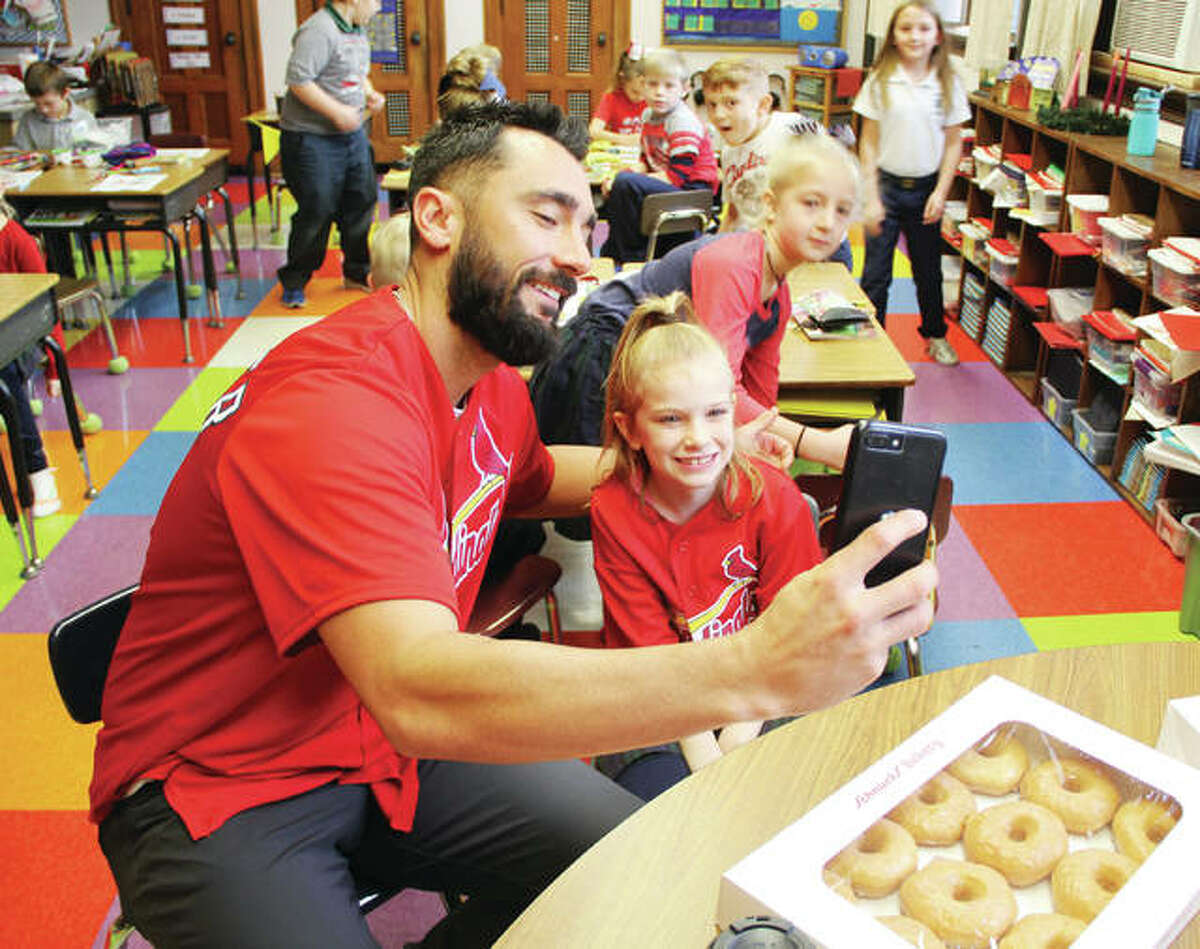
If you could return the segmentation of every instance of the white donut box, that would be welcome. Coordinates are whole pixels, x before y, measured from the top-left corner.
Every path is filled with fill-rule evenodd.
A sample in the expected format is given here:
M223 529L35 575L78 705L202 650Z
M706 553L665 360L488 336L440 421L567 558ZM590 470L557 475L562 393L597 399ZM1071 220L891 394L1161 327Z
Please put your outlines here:
M716 918L721 928L742 917L763 914L786 918L825 949L862 949L868 947L903 949L909 945L873 918L899 912L898 896L850 903L832 891L822 879L823 868L831 858L970 747L1005 723L1017 723L1025 735L1044 736L1046 747L1068 746L1114 769L1124 797L1151 788L1176 800L1182 816L1174 828L1073 945L1073 949L1136 949L1168 946L1200 907L1200 878L1195 855L1200 844L1200 771L998 676L988 679L722 875ZM1051 912L1048 880L1028 888L1014 888L1020 918L1032 912ZM1070 834L1070 851L1086 847L1114 848L1108 828L1086 838ZM961 843L947 847L918 847L920 868L936 855L962 859ZM976 797L980 809L1015 797L999 798ZM1122 774L1137 779L1123 783ZM1031 748L1031 764L1038 760Z

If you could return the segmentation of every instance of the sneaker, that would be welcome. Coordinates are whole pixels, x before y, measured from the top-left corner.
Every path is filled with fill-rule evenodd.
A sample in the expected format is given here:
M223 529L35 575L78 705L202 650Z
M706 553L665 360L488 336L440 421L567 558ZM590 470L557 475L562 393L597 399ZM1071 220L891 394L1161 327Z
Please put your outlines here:
M58 493L56 479L52 468L46 467L29 475L34 497L32 508L32 513L35 518L43 518L53 514L60 510L62 505Z
M931 338L927 340L927 353L938 363L945 366L954 366L959 364L959 358L952 346L943 336L942 338Z
M283 288L281 296L281 301L284 306L290 308L303 308L306 304L306 300L303 288Z
M354 290L368 293L372 292L372 287L366 282L346 278L343 282L343 289L348 290Z

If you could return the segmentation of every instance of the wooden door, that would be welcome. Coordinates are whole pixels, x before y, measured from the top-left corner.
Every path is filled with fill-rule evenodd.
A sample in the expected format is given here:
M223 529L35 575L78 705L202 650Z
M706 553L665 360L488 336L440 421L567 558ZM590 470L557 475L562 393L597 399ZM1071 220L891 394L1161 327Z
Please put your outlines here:
M123 36L131 39L133 48L156 63L161 100L170 108L172 131L204 134L210 146L229 149L235 157L247 154L249 142L242 116L263 107L260 35L255 0L211 0L177 5L121 0L112 4ZM164 22L164 10L185 10L191 22ZM204 41L179 44L168 41L181 38Z
M385 108L371 120L370 136L377 163L390 163L403 156L403 146L418 141L430 125L435 112L432 94L444 64L443 47L443 0L381 0L381 9L368 28L373 53L370 77L372 84L385 98ZM296 0L297 23L301 22L324 5L324 0Z
M501 50L503 58L502 78L511 99L553 102L569 114L587 120L610 83L616 58L629 40L629 0L485 0L485 34L487 41Z

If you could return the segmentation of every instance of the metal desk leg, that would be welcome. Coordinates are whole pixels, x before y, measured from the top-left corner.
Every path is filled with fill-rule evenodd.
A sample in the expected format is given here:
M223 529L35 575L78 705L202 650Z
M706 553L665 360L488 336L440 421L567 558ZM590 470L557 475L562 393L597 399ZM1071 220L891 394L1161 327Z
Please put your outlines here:
M245 298L234 219L233 204L224 186L215 189L222 200L225 214L233 267L237 277L237 287L235 299L241 300Z
M102 253L108 273L111 292L111 298L116 299L120 296L117 286L117 281L107 231L101 231L98 236L100 240ZM88 234L86 238L89 249L91 245L91 238ZM94 261L94 250L90 255Z
M22 569L19 575L25 579L37 573L36 567L31 571L24 535L15 502L12 493L12 489L7 476L7 472L0 470L0 502L3 506L5 516L14 535L22 560ZM0 462L0 469L4 467Z
M86 483L84 497L89 500L95 498L98 492L93 483L87 458L85 443L66 359L62 348L53 337L48 336L43 339L43 344L49 352L54 361L62 387L65 411L73 443L76 449Z
M188 309L180 247L178 240L168 225L164 224L161 229L173 252L174 269L174 278L184 346L183 363L193 363L193 358L191 349L188 319Z
M216 272L213 260L210 226L205 210L198 206L195 210L195 216L199 224L201 244L201 252L209 314L208 326L215 328L223 328L223 323Z
M3 418L7 430L17 495L21 510L20 518L23 522L29 545L29 553L27 557L24 543L19 543L24 564L21 576L26 580L38 574L43 562L38 553L32 513L33 493L28 471L26 467L13 396L7 385L0 381L0 414Z
M904 387L896 386L883 389L882 394L882 401L887 420L894 422L902 421L904 398Z
M911 637L905 641L905 653L908 678L914 678L920 676L923 671L923 666L920 654L920 642L919 637Z
M259 245L257 227L255 181L257 174L256 148L254 142L254 129L249 128L250 145L245 164L247 171L247 185L252 235L252 250L259 250Z

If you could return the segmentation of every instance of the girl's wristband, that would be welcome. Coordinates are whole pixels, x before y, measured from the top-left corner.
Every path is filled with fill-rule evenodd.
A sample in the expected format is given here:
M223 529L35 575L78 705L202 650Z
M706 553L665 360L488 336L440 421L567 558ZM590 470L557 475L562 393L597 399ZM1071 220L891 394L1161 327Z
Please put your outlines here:
M794 457L799 458L800 456L800 447L808 426L801 424L801 429L794 446Z

